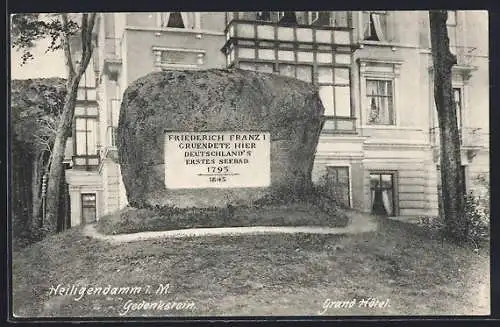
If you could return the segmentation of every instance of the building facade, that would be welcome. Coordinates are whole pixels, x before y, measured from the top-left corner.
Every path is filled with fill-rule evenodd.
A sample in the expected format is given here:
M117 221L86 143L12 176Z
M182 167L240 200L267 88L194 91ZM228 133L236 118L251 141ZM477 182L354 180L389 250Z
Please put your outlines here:
M325 108L325 121L316 154L313 176L315 182L322 178L329 178L336 197L346 205L367 212L399 217L434 216L438 214L439 132L433 96L433 76L428 13L424 11L326 11L322 12L224 12L100 13L96 22L94 56L81 83L72 136L67 145L67 157L72 163L66 174L71 200L71 225L86 224L127 206L126 196L117 159L116 134L122 94L131 82L151 72L167 69L201 69L235 67L289 76L318 85L319 93ZM489 173L489 119L488 14L484 11L450 11L448 21L450 48L458 58L453 70L453 88L457 110L457 121L461 131L462 161L468 191L477 189L476 176Z

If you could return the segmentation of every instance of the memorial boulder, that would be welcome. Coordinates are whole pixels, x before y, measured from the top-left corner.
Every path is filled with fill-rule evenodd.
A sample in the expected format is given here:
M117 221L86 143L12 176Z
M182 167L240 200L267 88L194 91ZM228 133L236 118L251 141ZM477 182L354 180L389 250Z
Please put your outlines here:
M289 192L300 194L312 187L311 176L315 152L319 137L324 109L315 86L292 78L238 69L216 69L201 71L168 71L152 73L133 82L124 92L117 133L117 145L123 180L130 205L134 207L156 206L195 207L214 207L248 204L274 192Z

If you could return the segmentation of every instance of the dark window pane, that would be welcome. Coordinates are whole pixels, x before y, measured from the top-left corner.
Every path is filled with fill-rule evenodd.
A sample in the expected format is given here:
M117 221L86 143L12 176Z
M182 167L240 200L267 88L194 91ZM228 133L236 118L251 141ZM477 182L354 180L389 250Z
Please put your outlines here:
M330 26L330 12L326 11L320 11L318 12L313 12L312 15L312 23L313 25L322 26Z
M264 12L257 12L257 20L264 21L271 21L271 12L267 11L262 11Z
M94 208L82 208L82 219L84 223L91 223L96 221L96 209Z
M167 25L168 27L179 28L184 28L185 26L181 15L180 12L171 12L169 18L168 24Z

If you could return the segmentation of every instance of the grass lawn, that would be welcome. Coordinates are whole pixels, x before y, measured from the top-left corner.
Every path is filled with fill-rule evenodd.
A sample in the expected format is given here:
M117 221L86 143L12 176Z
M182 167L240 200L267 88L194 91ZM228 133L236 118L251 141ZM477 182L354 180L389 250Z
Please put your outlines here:
M129 208L101 218L96 225L96 230L103 234L118 234L148 231L161 231L191 228L216 227L238 227L261 226L314 226L337 227L345 227L348 221L344 216L333 216L321 211L318 207L305 202L292 204L250 208L244 207L236 207L230 217L224 214L223 210L216 211L207 209L206 213L188 210L166 215L150 209L141 209Z
M419 227L395 221L384 220L376 232L346 236L338 235L258 235L151 240L122 244L110 244L83 236L78 227L13 254L13 311L18 317L49 316L75 316L92 317L129 316L286 315L318 315L321 311L326 315L424 315L489 314L489 254L485 252L474 253L471 248L459 247L433 237ZM77 302L76 296L50 295L49 289L59 284L122 287L142 287L138 295L86 295ZM125 308L128 300L138 303L155 301L193 303L194 307L186 306L177 310L134 310L134 306ZM387 302L384 308L358 307L362 300L371 298ZM357 300L353 308L322 308L327 303ZM168 294L160 295L154 294L160 284L169 285Z

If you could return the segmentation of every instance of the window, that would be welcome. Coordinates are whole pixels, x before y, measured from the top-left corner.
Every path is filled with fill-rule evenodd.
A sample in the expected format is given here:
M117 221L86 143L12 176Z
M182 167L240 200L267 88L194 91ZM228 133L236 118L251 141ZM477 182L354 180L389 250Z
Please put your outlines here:
M117 131L117 127L112 126L108 126L107 129L107 135L108 145L113 147L116 146Z
M387 15L385 11L370 11L368 12L363 12L363 24L364 28L363 32L364 40L379 41L386 41L387 29Z
M81 194L81 198L82 220L82 224L87 224L95 222L97 217L96 216L96 194L94 193L83 193L85 194Z
M343 68L321 67L318 67L318 81L320 85L320 97L325 108L325 116L351 117L350 90L350 70L347 68Z
M340 204L345 207L351 207L350 192L349 167L345 166L340 166L336 167L330 166L327 169L328 186L331 192L332 197Z
M262 12L257 12L256 17L257 20L262 21L271 21L271 12L267 11L260 11Z
M306 82L312 83L312 66L308 65L297 65L283 64L279 64L279 74L285 76L295 78L302 80Z
M295 12L278 12L278 20L279 24L284 25L296 25L297 23L297 18Z
M393 85L391 80L366 79L366 93L368 109L368 123L376 125L394 125L393 95Z
M344 27L348 27L348 11L337 11L333 12L327 11L315 11L313 12L308 12L308 23L311 25L321 26Z
M314 12L310 12L310 23L311 25L324 26L332 26L333 24L331 13L327 11L316 11Z
M75 117L73 121L73 132L72 130L74 149L73 162L76 167L83 167L87 170L95 169L99 165L98 144L98 107L87 103L83 106L79 105L75 106Z
M179 12L172 12L171 14L170 12L169 18L167 23L167 27L180 28L185 28L185 26L182 16Z
M90 156L97 155L97 118L81 117L75 117L76 153L77 156Z
M337 67L325 66L319 66L317 70L319 89L319 95L325 109L324 114L326 120L323 128L323 132L339 132L337 131L351 132L355 132L355 120L352 115L350 93L350 69Z
M384 216L395 216L395 204L394 177L394 173L370 173L370 183L371 205L371 212L374 214Z
M456 109L457 121L457 125L459 130L460 130L463 124L462 123L462 97L462 92L461 88L453 88L453 92L455 108Z
M323 132L355 132L355 120L352 115L351 106L350 70L346 68L323 66L319 66L317 71L318 73L319 95L325 109L324 114L326 120L323 126Z
M162 27L177 28L196 29L200 28L200 12L165 12L163 13L159 13L159 25Z

